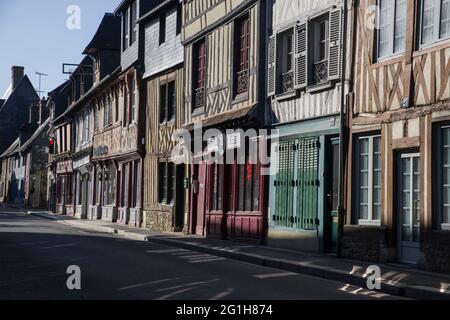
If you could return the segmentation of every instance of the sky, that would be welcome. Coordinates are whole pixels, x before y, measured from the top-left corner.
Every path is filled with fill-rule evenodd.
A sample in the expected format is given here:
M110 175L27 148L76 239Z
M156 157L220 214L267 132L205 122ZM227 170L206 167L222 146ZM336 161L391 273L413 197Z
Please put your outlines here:
M16 65L25 67L25 71L37 90L39 79L35 72L47 73L49 77L43 77L41 88L45 95L65 81L69 76L62 73L62 63L77 63L81 62L83 50L95 33L103 17L105 12L113 12L121 0L0 0L0 99L10 85L11 77L11 66ZM77 16L78 8L80 15Z

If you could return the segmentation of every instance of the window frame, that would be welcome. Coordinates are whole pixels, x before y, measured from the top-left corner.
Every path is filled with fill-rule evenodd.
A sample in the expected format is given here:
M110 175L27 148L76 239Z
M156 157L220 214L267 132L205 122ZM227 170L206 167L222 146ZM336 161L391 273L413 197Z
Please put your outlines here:
M191 108L193 113L196 110L204 107L206 103L206 89L207 67L207 43L206 38L203 38L193 44L192 48L193 52L192 69L192 106ZM198 104L196 98L196 92L201 89L205 90L204 91L205 98L202 104Z
M166 13L164 13L159 16L159 44L160 46L166 42L166 38L167 22L167 18L165 14Z
M159 102L159 109L160 115L159 120L159 124L163 124L173 122L176 116L176 84L175 80L171 80L161 84L159 94L160 95ZM173 102L171 107L171 99L170 88L173 88Z
M382 184L383 171L382 158L382 136L378 132L373 134L363 134L355 137L355 150L354 159L355 163L354 172L356 172L354 179L355 186L353 188L355 196L354 207L357 214L355 217L356 223L363 226L381 226L382 216L382 209L381 197L383 185ZM368 210L367 219L361 219L360 204L361 206L360 195L361 185L360 181L361 165L360 161L361 151L361 146L360 142L368 138L368 167L367 169L368 173L367 190L368 194L367 203ZM379 219L373 219L373 210L374 206L373 197L375 187L373 183L374 174L374 170L373 166L374 162L374 139L379 138L380 150L379 149L380 157L380 187L380 215Z
M376 56L377 62L379 62L396 57L403 55L405 53L406 45L406 34L407 12L407 0L405 2L405 24L404 29L405 31L403 37L404 38L403 42L402 49L398 51L395 50L396 40L396 24L398 15L397 8L397 2L400 0L394 0L392 10L389 10L390 14L388 18L390 23L389 26L389 43L388 53L382 56L380 52L381 26L377 29L375 38L376 44ZM378 0L378 6L381 8L380 1L393 1L391 0ZM381 22L381 9L380 11L378 21Z
M250 20L250 15L247 13L237 18L236 18L233 24L233 61L232 65L233 81L233 98L242 97L247 95L249 90L249 81L250 59L250 41L251 37ZM244 81L244 84L242 88L239 87L240 80Z
M436 192L433 197L433 204L434 228L442 230L450 231L450 216L447 223L446 221L445 223L443 205L444 207L444 183L443 179L442 168L444 164L444 151L443 153L444 136L442 131L445 129L450 129L450 123L447 122L437 124L434 130L434 140L436 143L433 151L436 157L434 157L432 173L436 178L436 180L433 185L436 187L436 190L441 190L441 192Z
M129 25L130 31L130 46L131 46L136 42L137 38L137 24L138 14L137 5L137 1L134 1L130 6L130 19L129 17L130 23L130 27Z
M308 66L311 70L308 81L308 87L320 86L329 82L328 75L328 66L330 58L329 54L330 42L330 10L324 13L313 18L308 21L308 25L309 31L307 35L308 39L307 40L309 48L308 56L307 61ZM327 62L327 66L326 69L327 73L326 80L319 82L316 81L315 72L315 65ZM324 42L325 44L324 52L326 57L317 61L317 54L320 50L320 45ZM318 36L320 28L321 23L325 23L325 39L321 40ZM316 41L319 39L321 41Z
M166 159L164 160L160 160L158 164L158 200L159 204L171 206L175 206L175 185L176 177L175 164Z
M424 33L423 32L424 5L425 0L421 0L419 4L419 33L418 31L419 38L418 40L419 48L424 48L431 47L441 42L450 40L450 30L447 36L442 37L441 32L441 27L442 19L441 21L442 11L442 4L443 0L434 0L434 7L433 38L428 42L424 43L423 38Z

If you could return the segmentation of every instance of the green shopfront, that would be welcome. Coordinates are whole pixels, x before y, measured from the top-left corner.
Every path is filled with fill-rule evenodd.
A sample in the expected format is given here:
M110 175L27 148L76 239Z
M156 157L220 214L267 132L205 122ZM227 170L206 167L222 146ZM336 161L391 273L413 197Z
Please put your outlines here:
M269 189L269 218L268 245L310 252L325 252L336 251L337 228L339 142L339 117L325 117L316 119L279 126L275 128L276 135L272 135L272 149L271 171Z

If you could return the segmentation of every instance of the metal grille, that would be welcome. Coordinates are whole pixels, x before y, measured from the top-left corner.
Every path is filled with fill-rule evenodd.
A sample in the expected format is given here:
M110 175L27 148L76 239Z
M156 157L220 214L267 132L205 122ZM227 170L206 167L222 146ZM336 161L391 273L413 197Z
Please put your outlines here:
M195 107L200 107L205 105L206 98L205 89L206 88L202 87L195 90Z
M284 93L286 92L290 92L294 90L294 75L293 71L290 71L281 75L282 89Z
M316 84L318 84L323 83L328 81L328 60L326 60L314 64L314 79Z
M249 75L248 70L244 70L237 73L237 94L240 94L248 91L249 83Z

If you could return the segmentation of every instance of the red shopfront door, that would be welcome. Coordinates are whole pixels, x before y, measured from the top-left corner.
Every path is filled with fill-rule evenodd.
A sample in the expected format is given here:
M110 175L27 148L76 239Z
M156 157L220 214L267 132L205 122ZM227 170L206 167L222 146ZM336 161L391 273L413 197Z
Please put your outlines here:
M192 229L192 233L198 235L205 235L205 220L206 198L206 184L207 166L205 162L201 162L194 166L194 179L192 189L192 195L193 199L192 206L192 223L191 227Z

